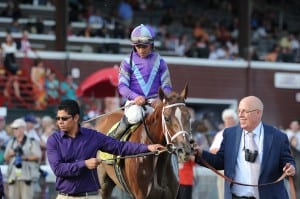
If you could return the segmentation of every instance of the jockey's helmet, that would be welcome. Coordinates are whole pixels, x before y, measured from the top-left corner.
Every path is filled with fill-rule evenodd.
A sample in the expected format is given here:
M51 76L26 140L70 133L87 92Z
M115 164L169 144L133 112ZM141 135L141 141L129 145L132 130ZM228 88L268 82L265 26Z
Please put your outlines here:
M131 34L131 39L132 45L142 45L153 44L154 40L154 33L152 29L149 26L141 24L141 25L138 26L134 28Z

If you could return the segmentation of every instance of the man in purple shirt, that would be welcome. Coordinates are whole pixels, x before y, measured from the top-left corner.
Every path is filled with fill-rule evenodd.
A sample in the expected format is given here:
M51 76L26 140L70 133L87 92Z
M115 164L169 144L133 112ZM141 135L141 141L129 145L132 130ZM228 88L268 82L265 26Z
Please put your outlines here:
M58 191L58 195L57 199L83 197L91 199L95 199L100 197L100 193L98 191L100 188L97 175L97 167L101 161L95 157L98 150L104 151L109 153L121 155L132 155L161 149L164 147L158 144L148 145L126 142L122 142L91 129L84 128L79 126L80 110L78 103L74 100L67 100L63 100L58 107L56 119L59 130L57 131L48 138L47 145L47 156L51 167L56 177L56 190Z
M3 179L2 172L0 168L0 199L2 199L4 196L4 192Z
M123 60L120 66L119 77L119 86L118 84L119 93L127 100L125 108L125 115L122 119L117 129L110 135L119 139L130 125L138 123L142 120L144 114L152 111L153 110L150 106L146 106L146 110L145 112L141 106L148 102L152 103L152 107L156 105L158 91L160 86L167 95L172 91L172 87L170 75L167 64L162 57L158 53L154 51L154 34L151 27L142 24L133 29L131 36L131 41L133 46L133 50L129 56Z

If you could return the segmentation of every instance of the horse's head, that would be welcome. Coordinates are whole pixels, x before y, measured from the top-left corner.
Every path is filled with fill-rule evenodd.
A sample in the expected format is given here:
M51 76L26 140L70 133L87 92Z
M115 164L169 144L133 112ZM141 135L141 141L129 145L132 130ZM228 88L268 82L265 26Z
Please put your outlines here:
M190 113L188 109L185 104L185 100L187 96L187 91L188 89L187 84L180 94L173 92L169 95L165 94L162 89L159 89L159 96L162 102L162 122L163 130L166 141L170 148L170 149L174 149L177 154L179 162L183 162L188 160L191 153L191 147L190 143L191 133L190 117Z

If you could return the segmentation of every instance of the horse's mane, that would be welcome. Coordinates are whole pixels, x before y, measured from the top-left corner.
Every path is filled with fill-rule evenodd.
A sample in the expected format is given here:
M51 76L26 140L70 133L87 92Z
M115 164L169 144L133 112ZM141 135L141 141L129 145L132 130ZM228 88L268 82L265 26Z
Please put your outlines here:
M155 122L158 118L161 118L162 110L163 106L163 102L161 102L155 107L154 112L153 111L150 115L149 113L146 119L148 124L149 121L150 124Z
M147 122L153 123L159 118L161 118L162 111L164 104L184 103L184 99L177 93L173 91L167 96L166 95L155 108L153 113L149 114L147 118Z

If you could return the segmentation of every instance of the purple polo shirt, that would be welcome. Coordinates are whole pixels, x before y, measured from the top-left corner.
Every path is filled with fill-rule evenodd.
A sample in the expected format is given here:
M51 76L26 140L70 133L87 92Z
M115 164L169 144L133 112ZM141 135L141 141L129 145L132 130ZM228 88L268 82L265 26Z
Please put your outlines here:
M76 137L72 138L61 131L57 131L48 138L47 145L47 154L50 166L56 177L56 191L71 194L97 191L100 187L98 180L96 169L90 170L86 167L84 161L87 159L95 157L98 150L118 155L131 155L141 153L148 152L147 145L127 142L120 142L117 140L91 129L84 128L80 128Z

